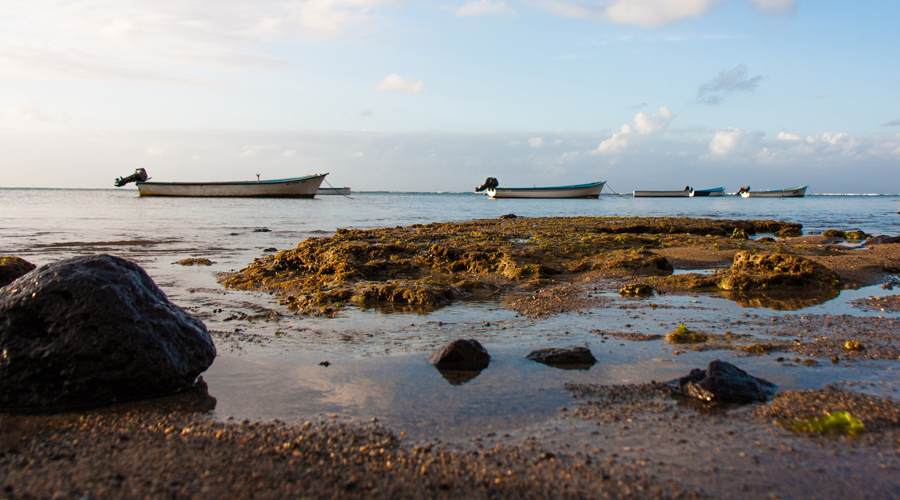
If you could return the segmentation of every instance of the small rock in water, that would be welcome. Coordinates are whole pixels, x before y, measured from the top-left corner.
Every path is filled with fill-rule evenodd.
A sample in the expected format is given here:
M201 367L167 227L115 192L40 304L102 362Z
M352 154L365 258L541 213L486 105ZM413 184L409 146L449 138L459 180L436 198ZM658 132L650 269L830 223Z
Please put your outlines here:
M35 269L35 265L21 258L13 256L4 256L0 258L0 287L4 286L14 281L20 277Z
M587 347L575 347L573 348L547 348L535 350L526 355L526 359L546 364L552 366L588 369L598 361Z
M622 296L629 296L652 295L653 293L653 287L649 285L643 284L628 284L623 287L618 293Z
M509 214L502 215L498 218L501 219L513 219L518 218L516 214L511 213Z
M488 367L490 360L490 356L484 347L475 339L458 339L435 350L428 358L428 362L432 365L440 369L467 370L480 370Z
M3 354L0 375L0 407L14 409L55 409L94 405L166 395L194 385L199 375L211 365L216 355L215 347L204 323L170 302L143 269L130 261L107 255L92 255L67 259L38 268L0 296L0 350Z
M327 367L333 364L326 360L327 361L320 362L319 365L325 367Z
M265 227L260 227L262 228L257 228L252 231L254 232L271 232L271 230Z
M276 252L278 251L277 248L273 247L270 247L265 249L264 248L263 252Z
M775 393L776 385L763 379L751 376L741 369L729 363L719 360L711 361L706 370L694 369L686 376L666 383L674 393L712 403L736 403L740 404L761 401L765 401Z

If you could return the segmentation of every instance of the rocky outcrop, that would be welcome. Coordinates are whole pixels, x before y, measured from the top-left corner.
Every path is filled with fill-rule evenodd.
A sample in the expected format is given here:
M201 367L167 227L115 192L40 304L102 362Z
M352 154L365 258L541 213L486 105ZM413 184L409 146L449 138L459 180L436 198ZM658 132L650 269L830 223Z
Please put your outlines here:
M428 358L428 362L432 365L443 370L481 370L488 367L491 358L489 354L483 346L476 339L459 339L443 346L433 352Z
M21 258L13 256L2 256L0 259L0 287L5 286L25 274L36 268L35 265Z
M555 367L572 367L582 369L588 369L598 361L587 347L575 347L573 348L545 348L532 351L525 358Z
M191 386L212 363L217 352L203 322L171 303L139 265L107 254L68 259L44 266L0 289L0 348L4 354L0 364L0 407L11 409L55 409L97 405L169 394Z
M740 404L765 401L775 393L776 385L763 379L751 376L741 369L729 363L718 360L711 361L706 370L694 369L686 376L666 383L674 393L679 395L697 399L710 403L731 403Z

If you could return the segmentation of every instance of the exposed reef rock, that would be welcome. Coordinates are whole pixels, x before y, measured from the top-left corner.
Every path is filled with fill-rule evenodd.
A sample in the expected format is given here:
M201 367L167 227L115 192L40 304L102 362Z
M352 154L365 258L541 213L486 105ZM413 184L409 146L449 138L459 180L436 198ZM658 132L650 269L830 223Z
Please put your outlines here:
M330 315L346 305L424 310L440 307L461 299L490 298L503 292L521 288L532 290L564 282L578 281L585 273L595 277L667 276L672 273L672 264L658 252L668 247L712 245L711 239L728 237L738 228L746 234L777 231L786 228L802 228L799 224L770 221L746 221L676 218L611 217L607 218L573 217L569 218L516 218L428 224L370 230L339 229L332 237L306 239L294 249L263 257L236 273L225 275L220 280L226 287L244 290L261 290L280 295L283 303L296 312ZM721 244L738 249L731 240L723 239Z
M643 284L628 284L623 287L618 291L619 295L624 296L630 296L653 295L653 287L649 285Z
M10 283L36 268L35 265L21 258L13 256L2 256L0 259L0 287L4 286Z
M743 251L736 254L732 266L728 269L721 269L712 275L689 273L653 280L654 286L669 290L682 290L715 289L740 292L777 290L795 288L806 288L814 290L820 295L822 290L834 290L841 285L841 281L835 273L824 266L806 258L788 253L766 254Z
M44 266L0 290L0 350L4 354L0 363L0 408L46 410L96 405L168 394L192 386L200 374L212 364L216 351L210 336L202 322L172 303L139 266L123 259L107 255L94 255L68 259Z
M710 403L731 403L740 404L765 401L770 397L775 394L776 388L775 384L748 374L743 370L729 363L718 360L711 361L706 370L694 369L686 376L672 381L667 384L675 394L698 399Z

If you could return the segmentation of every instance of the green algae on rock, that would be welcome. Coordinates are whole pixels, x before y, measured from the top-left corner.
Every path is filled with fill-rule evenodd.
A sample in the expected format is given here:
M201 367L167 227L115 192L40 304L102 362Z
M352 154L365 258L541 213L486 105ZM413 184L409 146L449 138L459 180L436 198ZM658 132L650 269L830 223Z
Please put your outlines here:
M766 254L744 251L736 253L732 266L728 269L718 270L715 274L709 275L690 273L653 280L655 287L676 290L716 289L726 291L746 291L775 290L791 288L809 287L819 290L833 290L841 284L839 277L831 270L820 264L801 256L785 253Z
M801 225L787 222L635 217L568 217L564 218L524 218L441 223L369 230L338 229L335 235L325 238L309 238L294 248L263 257L236 273L225 275L220 280L226 287L244 290L258 290L280 294L283 303L296 312L331 314L342 306L374 307L385 304L415 309L429 309L446 305L461 299L491 298L503 292L519 288L534 289L575 280L589 273L594 277L668 276L673 271L668 259L653 251L670 246L702 246L711 237L726 237L739 228L746 233L769 232Z

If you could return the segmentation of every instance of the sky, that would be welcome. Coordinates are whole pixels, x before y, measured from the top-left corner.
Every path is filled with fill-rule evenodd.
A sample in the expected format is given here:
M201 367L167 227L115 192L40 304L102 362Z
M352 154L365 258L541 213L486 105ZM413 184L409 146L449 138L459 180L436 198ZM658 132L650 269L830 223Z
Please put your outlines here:
M898 62L900 3L895 0L448 0L0 0L0 187L109 188L116 178L144 167L156 181L208 181L275 179L329 171L328 182L362 191L470 191L490 175L509 187L571 184L605 180L614 191L719 187L769 189L809 185L811 193L900 193L900 66Z

